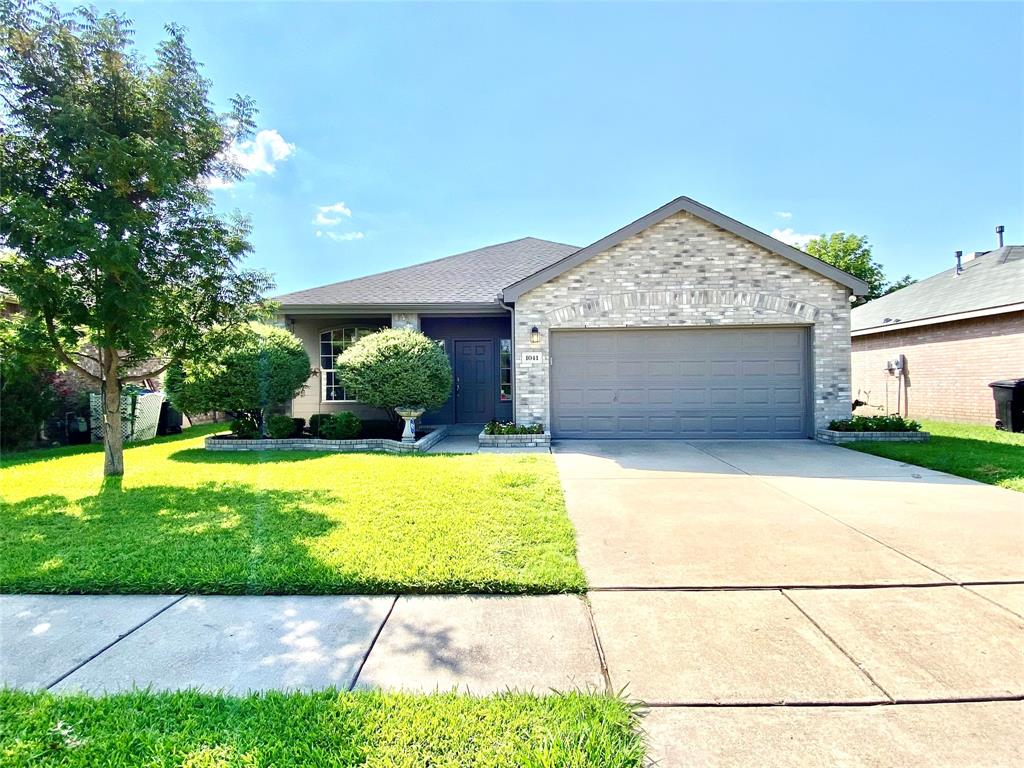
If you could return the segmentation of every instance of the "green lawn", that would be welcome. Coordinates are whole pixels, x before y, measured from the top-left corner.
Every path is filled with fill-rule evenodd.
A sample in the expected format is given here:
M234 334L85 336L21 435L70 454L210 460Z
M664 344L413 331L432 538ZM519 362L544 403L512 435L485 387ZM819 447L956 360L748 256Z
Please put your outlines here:
M236 698L186 692L159 694L140 692L95 698L0 690L0 764L7 766L76 766L89 767L180 766L184 768L230 768L333 766L468 768L500 766L639 768L643 760L643 741L636 728L636 712L622 700L604 696L577 694L540 697L521 694L505 694L483 699L448 694L422 695L320 692L309 694L272 693Z
M64 448L6 456L0 467L0 592L261 594L265 593L507 592L511 593L581 591L586 583L575 556L575 542L553 461L546 455L431 455L333 454L302 452L210 453L201 448L203 437L218 427L202 427L126 450L124 482L102 482L102 454L97 447Z
M929 443L872 443L846 444L848 448L909 463L1024 492L1024 433L1012 433L997 431L992 426L927 421L921 423L924 430L932 434Z

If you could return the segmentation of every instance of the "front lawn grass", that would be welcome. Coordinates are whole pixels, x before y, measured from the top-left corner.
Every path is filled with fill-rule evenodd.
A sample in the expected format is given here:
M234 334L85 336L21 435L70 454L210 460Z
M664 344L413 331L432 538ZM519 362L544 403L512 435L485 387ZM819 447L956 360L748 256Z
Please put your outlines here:
M922 421L922 429L932 434L928 443L868 442L845 444L847 448L929 468L1018 491L1024 492L1024 434L999 431L990 426L932 421Z
M432 455L334 454L307 452L211 453L202 448L203 437L218 427L196 427L183 437L161 439L126 449L124 481L104 481L100 448L78 447L9 455L0 466L0 592L119 593L300 594L418 592L447 593L470 592L547 593L584 590L585 580L575 556L575 542L553 460L545 455Z
M417 695L364 692L269 693L237 698L187 692L158 694L138 692L100 697L0 691L0 765L14 767L43 766L93 767L184 766L189 768L324 767L410 768L420 766L480 768L501 766L639 768L643 761L643 742L636 728L635 710L619 699L598 695L574 694L541 697L512 693L481 699L451 694Z

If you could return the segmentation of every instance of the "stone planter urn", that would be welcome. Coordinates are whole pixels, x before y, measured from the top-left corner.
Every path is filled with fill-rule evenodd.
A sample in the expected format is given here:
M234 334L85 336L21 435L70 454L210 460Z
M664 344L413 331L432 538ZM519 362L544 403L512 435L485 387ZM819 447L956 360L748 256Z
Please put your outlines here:
M415 443L415 421L424 413L424 409L396 408L396 413L404 419L405 424L401 439L402 443Z

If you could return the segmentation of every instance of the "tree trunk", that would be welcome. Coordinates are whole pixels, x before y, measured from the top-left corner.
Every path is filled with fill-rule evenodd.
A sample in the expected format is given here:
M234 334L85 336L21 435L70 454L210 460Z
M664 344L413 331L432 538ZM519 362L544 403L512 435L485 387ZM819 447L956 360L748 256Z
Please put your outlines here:
M118 376L118 356L116 350L107 349L102 351L101 356L106 364L104 372L103 401L104 468L104 476L122 476L124 472L123 441L121 419L121 383Z

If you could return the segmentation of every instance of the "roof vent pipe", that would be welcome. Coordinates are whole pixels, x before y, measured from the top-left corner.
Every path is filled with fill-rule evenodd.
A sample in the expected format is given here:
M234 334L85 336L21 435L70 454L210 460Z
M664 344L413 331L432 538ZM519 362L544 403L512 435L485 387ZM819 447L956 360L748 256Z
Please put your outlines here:
M998 238L998 247L1001 248L1003 247L1003 234L1005 229L1003 225L998 225L995 230Z
M955 275L960 275L963 271L961 259L962 259L962 251L955 251L956 267Z

